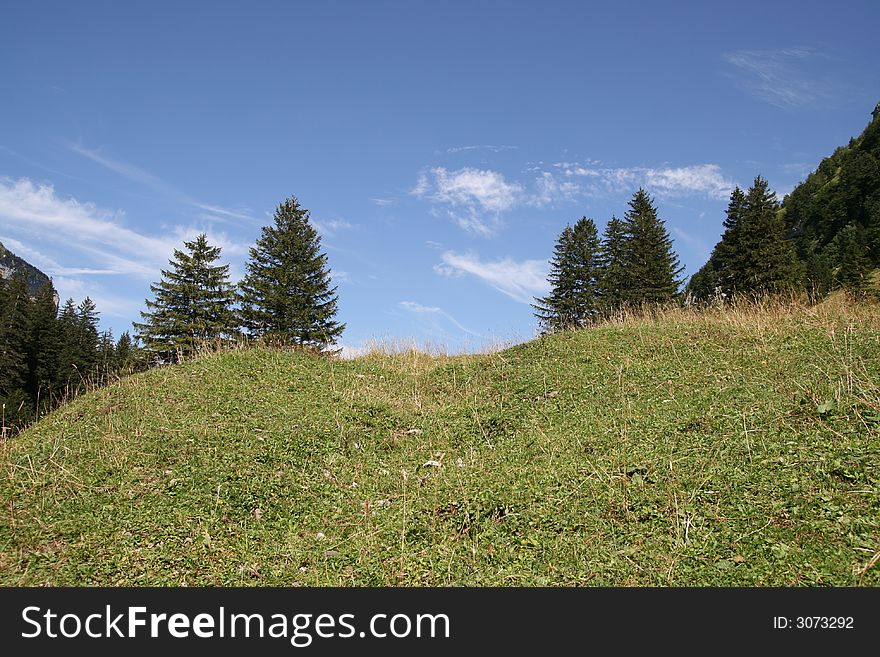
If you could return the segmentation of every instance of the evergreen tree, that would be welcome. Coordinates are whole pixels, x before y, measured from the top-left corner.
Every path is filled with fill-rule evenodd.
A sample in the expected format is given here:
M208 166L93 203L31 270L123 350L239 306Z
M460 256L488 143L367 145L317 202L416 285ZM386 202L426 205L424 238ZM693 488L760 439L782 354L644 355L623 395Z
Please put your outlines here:
M841 230L835 238L839 263L834 278L836 285L850 290L854 292L860 292L865 289L867 275L870 270L867 245L861 231L856 224L850 223Z
M115 349L115 369L122 374L134 370L136 358L135 347L128 331L124 331L121 335L116 344Z
M95 303L87 296L77 307L77 335L76 360L77 368L83 376L91 376L97 369L99 361L99 343L98 314Z
M39 402L39 407L45 406L43 402L50 402L58 379L57 371L60 336L57 317L56 294L52 283L48 282L39 288L33 301L29 318L30 330L30 339L28 348L29 368L28 394Z
M0 279L0 397L5 401L15 398L17 400L23 396L28 374L28 356L30 299L27 281L23 275L17 274L8 280Z
M58 337L57 388L67 391L72 383L76 387L80 380L78 373L80 362L79 322L76 304L72 298L68 298L59 313L57 325Z
M683 270L679 265L679 260L672 248L672 242L665 227L665 222L658 217L653 201L644 189L639 189L628 204L630 208L625 216L625 233L626 237L622 263L625 274L625 285L620 291L624 303L633 305L645 303L651 304L668 302L676 297L680 284L679 276Z
M733 295L735 286L736 273L748 258L744 255L744 251L741 222L746 208L746 195L737 185L731 194L723 224L725 229L710 258L714 261L713 268L717 273L716 280L716 286L719 291L728 298Z
M784 227L775 193L769 190L767 181L759 175L746 195L736 222L737 239L732 243L729 264L725 265L725 283L734 293L757 294L771 293L798 288L804 273L791 242L785 238Z
M175 362L201 346L234 337L236 330L233 308L235 293L229 282L229 265L215 265L222 249L208 245L206 234L201 234L194 241L184 242L185 251L175 250L170 269L161 271L162 280L150 286L156 299L146 301L148 312L141 312L144 322L135 324L135 328L146 349L162 361Z
M833 285L833 269L830 263L829 247L824 248L822 253L817 253L817 243L813 242L808 245L804 260L806 290L812 302L817 302L831 290Z
M599 253L599 294L601 302L601 310L604 315L608 315L623 305L625 298L625 292L630 286L629 273L626 268L626 255L628 238L625 222L613 216L606 225Z
M247 274L240 284L242 296L242 320L250 335L281 343L322 348L333 344L345 327L334 320L337 308L336 286L331 288L330 272L327 268L327 256L320 251L320 237L309 222L309 211L301 207L295 197L291 197L279 205L274 216L274 226L264 227L256 245L250 249L250 259L247 265Z
M687 293L700 302L712 301L719 294L730 299L734 291L734 274L743 259L742 250L742 230L740 225L745 206L746 196L738 186L732 192L723 225L725 229L720 240L715 246L706 264L692 276L687 286Z
M115 342L112 331L108 330L101 333L99 337L97 350L98 360L98 370L101 376L105 376L116 371L116 363Z
M714 300L720 290L719 279L719 273L716 268L716 262L711 255L708 261L696 272L692 275L687 284L685 292L689 300L701 303L705 303Z
M533 307L544 332L549 332L570 328L582 328L595 320L599 309L598 281L599 273L599 241L595 222L583 216L573 227L566 225L556 244L549 277L552 289L548 296L537 299Z

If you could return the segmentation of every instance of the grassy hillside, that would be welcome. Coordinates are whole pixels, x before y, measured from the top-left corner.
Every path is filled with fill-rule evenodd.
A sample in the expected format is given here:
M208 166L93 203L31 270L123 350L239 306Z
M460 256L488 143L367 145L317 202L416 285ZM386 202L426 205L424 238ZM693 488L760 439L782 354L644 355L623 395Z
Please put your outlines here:
M878 585L880 541L880 308L850 307L838 298L815 308L744 308L700 314L678 311L545 338L485 357L435 358L413 353L339 361L268 351L225 353L141 374L75 400L3 447L0 483L0 583L7 585L67 584L150 585Z

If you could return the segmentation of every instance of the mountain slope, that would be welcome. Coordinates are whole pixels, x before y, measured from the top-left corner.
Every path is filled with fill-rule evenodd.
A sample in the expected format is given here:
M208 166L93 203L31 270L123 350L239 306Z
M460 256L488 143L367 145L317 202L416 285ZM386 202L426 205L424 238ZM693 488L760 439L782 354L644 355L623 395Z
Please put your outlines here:
M851 140L848 145L839 147L832 155L824 159L816 169L784 199L784 219L801 257L815 278L826 269L831 273L846 265L845 261L855 254L864 260L862 267L869 269L880 268L880 102L872 112L872 119L860 136Z
M50 280L48 276L44 273L7 249L1 242L0 244L0 278L10 278L17 273L23 273L27 281L31 294L35 294L37 290Z
M262 350L223 353L177 366L151 370L75 400L3 446L0 500L0 584L377 585L879 585L880 569L865 566L880 547L880 309L876 306L852 307L835 298L818 308L736 308L699 315L684 310L592 330L554 335L492 355L455 358L374 355L348 362Z

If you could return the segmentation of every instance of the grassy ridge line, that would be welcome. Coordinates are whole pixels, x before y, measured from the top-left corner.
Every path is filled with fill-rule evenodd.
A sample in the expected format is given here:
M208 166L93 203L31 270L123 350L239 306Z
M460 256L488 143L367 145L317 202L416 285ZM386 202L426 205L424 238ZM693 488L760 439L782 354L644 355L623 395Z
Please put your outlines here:
M559 334L486 356L430 357L415 353L335 361L270 351L229 352L131 377L62 408L3 447L0 487L0 584L446 585L880 585L880 567L867 567L880 548L880 316L877 306L851 306L838 299L818 307L750 306L701 313L679 310L626 318L589 331Z

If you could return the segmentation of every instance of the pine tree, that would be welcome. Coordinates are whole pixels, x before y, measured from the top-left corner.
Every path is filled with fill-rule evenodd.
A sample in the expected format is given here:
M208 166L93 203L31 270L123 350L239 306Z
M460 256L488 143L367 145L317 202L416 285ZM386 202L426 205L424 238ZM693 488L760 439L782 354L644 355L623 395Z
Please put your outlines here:
M798 288L803 280L803 271L791 242L785 238L784 227L775 193L770 191L766 180L758 176L746 195L736 222L737 239L733 244L729 262L725 270L730 277L725 282L735 294L758 294L773 293Z
M236 331L234 309L235 293L229 282L229 265L215 265L222 249L208 245L206 234L201 234L193 241L184 241L185 251L175 250L170 269L161 271L162 279L150 287L156 298L145 302L149 312L141 312L144 323L135 323L135 328L146 349L162 362L175 362L202 346L235 337Z
M116 344L111 329L101 333L99 337L97 350L98 358L97 368L101 376L105 377L116 370L116 357L115 348Z
M625 247L623 255L623 270L626 274L625 287L621 289L622 300L629 305L664 303L675 299L680 285L679 276L683 270L679 265L679 260L672 248L672 242L665 227L665 222L658 217L653 201L644 189L639 189L628 204L630 208L625 217Z
M573 227L567 225L562 232L555 247L549 278L552 290L548 296L536 299L535 314L545 333L570 328L582 328L595 320L599 309L598 283L599 269L599 240L595 222L583 216Z
M256 245L250 249L250 259L247 265L247 274L240 284L242 296L242 320L250 335L287 345L301 345L321 349L333 344L345 327L334 320L337 309L336 287L332 287L326 255L320 252L320 237L309 222L309 211L301 207L295 197L291 197L279 205L274 216L274 226L264 227Z
M120 336L115 347L115 371L122 373L127 373L134 370L136 358L135 347L128 331L124 331Z
M699 302L711 301L719 295L723 298L730 298L734 291L734 274L742 257L741 217L744 211L746 196L738 186L732 191L723 226L725 230L704 266L693 275L687 285L687 293Z
M867 275L870 270L868 251L863 231L856 224L850 223L842 229L835 238L837 249L839 265L835 273L834 280L837 286L845 288L853 292L859 292L864 291L867 281Z
M714 261L713 268L717 273L716 278L716 285L718 289L724 296L729 298L734 294L736 273L742 265L744 257L742 239L742 220L746 207L746 195L737 185L731 194L723 224L725 229L710 258Z
M76 360L77 368L84 377L89 377L97 370L99 359L99 345L98 314L96 306L90 297L86 297L77 308L77 353Z
M28 348L29 370L28 392L32 398L39 402L39 407L43 407L45 402L50 402L57 382L58 353L60 346L60 336L57 316L56 293L50 281L39 288L32 304L29 318L30 328L30 339Z
M803 261L805 273L804 280L807 293L813 302L818 302L833 288L833 268L830 261L829 247L824 248L821 253L817 252L817 244L814 240L806 246L807 250Z
M59 313L58 318L58 356L56 374L56 388L67 391L70 385L76 386L80 380L78 373L79 363L79 324L76 305L72 298L68 298Z
M710 256L706 263L696 272L690 277L685 290L686 295L690 301L701 303L709 302L714 300L720 290L719 279L719 271L715 268L716 262L714 258Z
M601 303L601 310L604 315L609 315L622 306L624 302L624 291L630 287L630 278L625 264L628 237L625 222L613 216L607 223L605 229L599 252L599 292Z
M30 299L27 281L23 275L17 274L8 280L0 279L0 398L7 400L13 397L17 400L24 394L28 373L28 357Z

